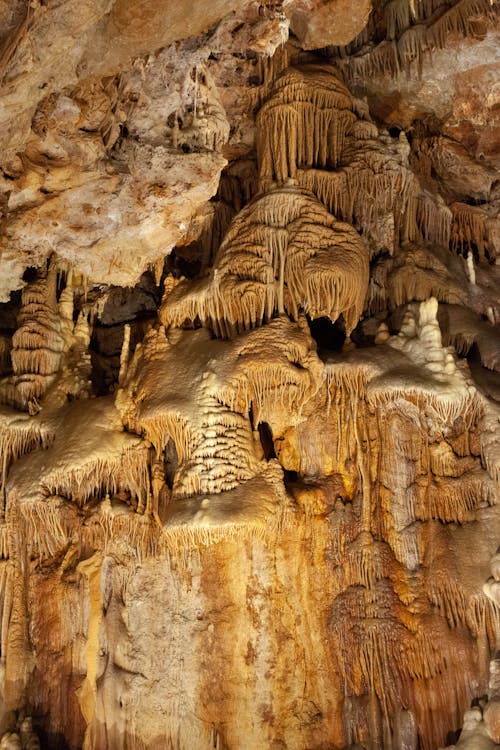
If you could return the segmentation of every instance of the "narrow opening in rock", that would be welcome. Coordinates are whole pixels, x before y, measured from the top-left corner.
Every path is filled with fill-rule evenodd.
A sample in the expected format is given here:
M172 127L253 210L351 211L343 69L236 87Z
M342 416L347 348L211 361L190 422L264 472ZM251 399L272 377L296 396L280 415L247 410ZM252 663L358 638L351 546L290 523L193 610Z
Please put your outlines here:
M168 487L172 490L175 475L178 465L178 456L175 444L172 438L169 439L165 448L164 459L164 471L165 481Z
M343 316L341 316L334 324L329 318L323 317L313 319L307 318L311 334L317 345L319 350L340 351L346 339L345 325Z
M30 283L34 282L38 277L38 269L35 267L28 267L24 272L22 278L24 282Z
M276 458L276 454L274 448L274 444L273 440L272 431L268 423L264 422L259 422L258 429L260 438L265 458L268 462L272 458Z

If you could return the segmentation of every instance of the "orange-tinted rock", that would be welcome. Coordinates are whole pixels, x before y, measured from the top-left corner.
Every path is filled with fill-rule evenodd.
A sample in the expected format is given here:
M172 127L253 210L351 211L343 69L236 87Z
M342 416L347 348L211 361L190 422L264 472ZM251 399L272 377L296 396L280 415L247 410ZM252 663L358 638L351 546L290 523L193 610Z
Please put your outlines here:
M348 45L365 27L372 9L372 0L363 0L354 4L346 0L302 0L293 7L290 20L292 30L299 40L301 45L305 49L316 49L332 45Z
M0 438L0 747L44 748L241 750L436 750L463 729L457 748L489 750L498 740L498 649L500 421L500 290L496 114L497 6L489 0L407 2L347 3L341 1L137 3L64 2L0 5L2 138L0 181ZM284 47L290 20L294 40Z
M484 710L483 715L485 726L489 736L495 743L500 744L500 699L496 697L496 699L489 701Z

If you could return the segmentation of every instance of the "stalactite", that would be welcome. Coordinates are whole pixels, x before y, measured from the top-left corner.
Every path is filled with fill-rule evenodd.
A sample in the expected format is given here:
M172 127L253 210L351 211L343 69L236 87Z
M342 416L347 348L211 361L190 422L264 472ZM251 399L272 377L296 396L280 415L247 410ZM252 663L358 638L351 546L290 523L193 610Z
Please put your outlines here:
M79 542L81 549L98 549L107 554L120 547L120 540L125 541L139 560L166 553L167 545L162 539L161 529L151 517L146 515L139 516L123 506L114 508L101 508L100 512L89 517L87 521L81 528ZM20 509L20 529L29 541L28 550L30 555L41 560L54 559L70 544L75 520L70 510L66 506L66 499L56 496L23 504L16 496L12 496L11 501L12 505L18 505ZM65 507L66 513L60 512Z
M455 203L450 206L452 214L452 221L450 243L451 249L455 252L467 256L470 254L477 255L478 262L484 261L487 257L488 241L487 216L481 208L459 203Z
M296 173L297 181L316 195L333 214L369 233L375 228L383 215L391 211L394 217L396 242L400 234L403 239L414 239L416 235L417 211L417 199L420 193L420 188L417 180L404 163L404 154L398 141L388 146L378 139L365 137L364 129L359 131L355 125L372 125L359 120L351 129L351 137L347 138L344 150L342 167L335 171L315 169L299 169Z
M356 540L345 549L340 557L338 569L335 569L337 589L334 593L338 595L351 586L362 586L367 589L374 589L377 582L389 577L394 562L388 548L383 544L374 540L369 532L365 531L360 533Z
M213 206L213 210L208 216L203 225L201 234L196 244L199 248L201 259L201 267L202 273L211 266L216 253L233 218L235 213L231 206L222 200L217 202Z
M497 434L500 421L500 414L496 404L489 402L484 405L484 414L482 422L481 441L481 456L489 475L494 481L498 490L500 479L500 454L498 450L498 441Z
M449 246L452 228L452 212L446 205L439 195L432 196L426 191L421 191L417 198L416 219L417 224L422 236L425 241L435 243L447 248Z
M439 17L432 25L426 25L425 20L432 11L433 2L413 4L414 11L402 0L395 0L387 5L387 39L382 41L372 49L364 53L340 61L349 78L353 81L387 75L392 78L397 77L402 70L410 71L412 62L417 59L418 69L421 73L423 57L426 53L431 53L433 49L444 49L449 38L455 35L466 37L474 34L477 16L485 18L492 25L497 23L498 9L488 0L460 0ZM419 25L410 26L408 17L411 12L413 20L424 21Z
M173 553L181 551L186 548L194 549L205 546L209 547L216 544L233 540L275 540L292 523L293 515L291 511L282 508L275 514L262 519L252 518L239 522L226 523L222 525L194 524L177 525L174 518L172 524L164 529L164 544L166 549Z
M46 448L54 438L53 432L42 424L26 418L4 407L0 411L0 454L2 462L2 472L0 476L0 496L2 500L2 518L4 511L6 483L9 467L16 461L23 455L37 448Z
M455 394L436 396L424 389L420 390L413 388L394 387L384 392L373 388L369 390L369 400L375 406L382 407L397 399L406 400L423 410L427 405L433 412L436 418L445 423L452 422L468 412L473 413L475 408L475 399L474 395L467 393L459 395Z
M53 400L64 402L68 393L77 398L88 395L91 365L88 350L91 334L87 315L81 311L75 324L73 317L73 276L71 270L66 274L67 282L58 302L56 298L57 275L60 269L54 263L49 269L46 276L27 285L23 291L17 329L13 337L11 354L13 374L4 382L0 400L35 414L41 409L43 401L49 392ZM57 386L58 381L60 385L59 393Z
M60 332L60 324L57 312L55 293L55 272L51 271L46 279L42 279L29 285L23 290L22 305L18 320L18 328L13 337L11 354L14 376L13 383L15 388L16 400L25 409L30 402L36 402L43 396L59 369L64 344Z
M58 495L70 498L78 504L83 506L90 498L116 492L122 488L130 489L137 497L144 498L148 488L147 459L147 447L139 449L134 447L124 451L117 457L102 456L92 457L86 462L76 468L61 467L59 472L57 468L44 477L42 488L50 495Z
M59 498L54 503L46 500L32 502L28 504L24 504L19 514L22 519L29 542L29 550L32 555L37 556L41 559L49 559L57 557L60 550L67 546L71 536L71 530L69 525L62 522L61 515L57 506ZM20 498L14 493L9 498L9 504L13 507L20 507Z
M445 280L430 271L418 273L417 269L410 266L403 266L393 273L389 281L388 290L388 296L392 301L392 306L397 307L415 300L420 301L424 300L430 297L435 297L441 302L452 304L458 303L460 299L459 293L454 290L449 288Z
M474 520L478 509L496 504L495 492L491 484L480 474L477 476L465 476L455 480L449 478L431 485L425 497L417 504L416 517L420 520L436 519L446 522L454 522L461 523Z
M387 30L387 38L391 40L395 39L403 30L407 29L410 25L411 10L409 0L391 0L384 5L384 18Z
M459 304L463 298L463 286L458 278L460 273L465 278L464 268L450 268L436 248L413 243L404 243L394 259L382 259L372 275L368 299L369 310L373 312L387 308L393 309L412 301L420 301L433 297L444 303Z
M423 57L429 50L428 28L425 25L421 24L409 28L403 32L398 41L398 53L400 65L403 69L410 69L413 62L416 61L418 73L422 74Z
M205 370L196 397L196 408L187 406L184 411L156 392L158 385L157 372L161 356L166 372L181 343L175 336L172 344L159 332L151 332L135 354L117 399L129 426L145 434L155 448L156 456L160 456L170 437L175 443L178 459L172 490L172 503L180 505L182 499L223 494L242 491L252 497L254 479L259 475L267 476L272 485L280 486L281 470L257 457L253 443L252 426L248 417L251 409L255 425L281 404L281 408L300 412L302 403L315 391L319 362L303 329L290 323L287 318L277 318L263 328L240 335L237 342L216 342L212 345L222 358L231 356L226 375L222 383ZM140 379L142 391L151 376L149 389L150 398L142 398L125 408L125 402L137 391L136 378ZM185 337L192 339L192 345L202 338L209 353L205 330L197 334L186 332ZM275 350L276 357L269 359L270 350ZM238 502L231 504L237 514Z
M446 44L448 36L455 35L466 37L474 34L475 28L475 20L478 16L486 18L491 23L496 23L498 10L489 0L459 0L434 23L428 30L428 43L433 47L440 48L444 48Z
M500 362L500 341L497 335L495 327L489 322L483 320L473 311L461 305L443 305L440 309L438 317L445 344L453 346L459 355L467 355L475 343L476 343L483 366L492 370L497 370Z
M177 260L201 263L198 278L176 279L157 262L156 281L165 285L158 317L132 352L130 324L125 324L117 388L113 395L95 397L89 387L91 333L86 310L93 305L104 319L107 294L89 288L90 303L80 299L72 269L65 269L56 302L53 265L46 278L25 287L12 353L13 373L2 384L4 398L17 408L0 408L3 514L0 518L0 643L3 671L16 677L12 707L25 713L34 706L50 731L69 746L146 748L257 747L353 747L434 750L459 723L464 708L485 685L483 662L499 635L498 576L481 592L479 568L496 533L494 517L500 474L499 407L481 395L449 345L464 355L477 344L483 365L499 369L494 305L481 284L482 268L468 281L460 254L490 256L486 210L457 203L449 209L436 192L428 150L419 130L403 132L378 131L363 100L355 101L332 65L289 65L290 46L259 66L263 76L257 117L257 164L230 164L213 203L186 231L198 240L176 250ZM414 70L451 34L469 34L474 13L485 14L483 0L461 0L446 12L437 0L376 3L369 26L338 61L352 77ZM223 106L207 97L199 54L188 41L190 60L182 92L192 108L184 126L174 119L169 146L219 151L229 136ZM65 709L77 689L85 719L68 719ZM385 33L388 38L367 54L365 46ZM102 134L108 144L112 126L108 117ZM65 726L81 720L73 739ZM160 649L162 668L150 656ZM258 694L257 713L248 703Z
M272 86L279 75L289 67L289 50L287 45L283 45L275 50L275 54L270 57L266 56L262 56L258 58L258 66L263 93L263 97L267 98L268 94L269 86Z
M182 282L166 299L161 311L161 320L166 325L180 326L186 321L199 319L209 324L224 338L233 337L233 327L248 330L271 318L275 312L286 312L295 320L301 308L312 317L329 317L334 321L343 313L348 333L357 325L362 309L368 277L367 252L364 243L349 226L335 221L308 192L289 187L276 190L261 197L244 209L233 222L219 251L211 275L198 282Z
M413 23L421 23L431 18L435 11L443 7L443 0L390 0L384 6L383 13L386 29L386 35L388 39L395 39Z
M269 98L262 106L257 115L258 136L257 149L261 184L266 187L274 180L282 182L295 177L298 168L335 166L340 162L345 137L356 118L352 111L353 105L352 98L337 76L334 69L326 66L289 68L276 80Z
M360 589L353 589L349 595L337 597L331 617L338 644L346 692L350 697L370 693L380 708L382 721L391 727L396 707L402 703L410 708L418 703L418 685L446 681L447 677L441 677L447 658L429 635L424 634L413 626L411 618L406 622L391 623L391 628L383 617L383 601L387 607L385 586L378 585L379 614L375 614L370 597ZM444 739L442 734L443 728L429 730L420 720L416 722L423 746L431 748ZM345 616L335 619L341 608L350 613L349 625L345 625ZM380 720L376 719L371 723L371 733L377 732ZM363 626L363 618L370 618L370 627ZM356 644L356 658L352 659L352 644Z

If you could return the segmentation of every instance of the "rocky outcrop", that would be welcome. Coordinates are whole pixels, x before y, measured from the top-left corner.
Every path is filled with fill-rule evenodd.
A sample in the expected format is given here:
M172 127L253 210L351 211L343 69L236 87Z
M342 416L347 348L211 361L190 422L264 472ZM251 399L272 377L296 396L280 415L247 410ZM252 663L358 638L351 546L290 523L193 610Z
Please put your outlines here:
M5 3L1 87L4 97L1 170L0 441L0 747L148 748L433 750L438 747L491 748L500 743L498 712L500 397L497 152L494 127L496 50L486 63L481 56L496 44L499 4L485 0L346 3L292 1L81 5Z

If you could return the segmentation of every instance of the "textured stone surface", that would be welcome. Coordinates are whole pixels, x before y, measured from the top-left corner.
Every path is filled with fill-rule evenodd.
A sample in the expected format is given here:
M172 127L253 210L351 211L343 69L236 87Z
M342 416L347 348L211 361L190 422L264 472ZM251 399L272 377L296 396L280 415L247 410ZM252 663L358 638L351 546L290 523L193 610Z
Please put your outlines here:
M189 750L433 750L455 741L457 750L489 750L498 744L500 593L498 486L500 474L500 253L497 113L498 3L481 0L356 3L292 0L282 1L18 3L0 1L0 213L0 747Z
M372 7L372 0L364 0L354 5L346 0L339 0L318 2L303 0L297 4L291 15L291 29L299 40L302 47L307 50L336 45L348 45L366 26Z

